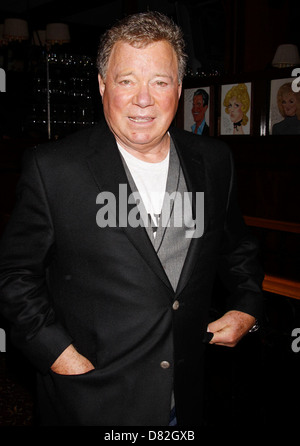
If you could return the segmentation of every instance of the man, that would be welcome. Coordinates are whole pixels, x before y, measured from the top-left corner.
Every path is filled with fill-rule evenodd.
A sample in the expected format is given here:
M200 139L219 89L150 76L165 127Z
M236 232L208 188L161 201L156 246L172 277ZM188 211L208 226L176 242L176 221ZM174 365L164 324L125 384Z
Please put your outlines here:
M203 89L197 89L193 96L193 105L192 110L193 118L195 122L192 127L192 132L200 135L209 136L209 127L206 122L205 118L205 114L208 108L209 94Z
M219 141L202 140L191 134L171 127L180 96L185 66L182 33L167 17L157 13L142 13L125 19L107 32L101 41L98 57L100 90L106 122L90 130L30 151L26 157L16 207L1 245L0 279L2 312L12 321L12 339L38 368L39 410L42 425L137 425L167 426L175 407L178 425L201 425L202 375L204 344L208 332L212 343L232 346L252 328L261 313L261 274L256 260L257 248L250 238L237 208L231 154ZM211 291L217 271L232 291L227 314L208 325ZM131 218L137 205L159 223L155 230L143 220ZM194 207L185 206L187 215L180 215L180 197L189 197ZM204 215L197 215L202 208L198 195L204 192ZM167 212L173 223L161 224ZM132 198L137 191L141 199L134 202ZM192 237L193 221L196 225Z

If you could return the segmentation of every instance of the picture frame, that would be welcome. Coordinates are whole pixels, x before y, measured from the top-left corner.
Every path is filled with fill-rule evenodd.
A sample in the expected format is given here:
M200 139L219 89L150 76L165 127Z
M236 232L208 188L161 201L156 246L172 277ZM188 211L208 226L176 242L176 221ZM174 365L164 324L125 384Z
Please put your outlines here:
M300 92L293 91L293 85L294 77L283 77L270 80L270 96L269 101L268 124L268 135L300 135Z
M253 99L253 87L252 82L240 82L238 83L221 85L220 100L220 112L219 131L219 135L252 135Z
M212 107L213 89L211 86L197 86L199 87L187 88L184 89L183 100L183 129L204 136L212 136L214 133L214 120Z

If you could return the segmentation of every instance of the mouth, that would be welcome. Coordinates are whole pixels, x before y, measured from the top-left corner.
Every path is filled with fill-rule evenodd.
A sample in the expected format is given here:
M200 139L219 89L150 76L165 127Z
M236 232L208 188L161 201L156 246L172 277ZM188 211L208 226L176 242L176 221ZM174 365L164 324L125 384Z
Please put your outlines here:
M136 123L148 123L153 121L154 119L153 117L145 116L144 117L140 116L128 116L129 120Z

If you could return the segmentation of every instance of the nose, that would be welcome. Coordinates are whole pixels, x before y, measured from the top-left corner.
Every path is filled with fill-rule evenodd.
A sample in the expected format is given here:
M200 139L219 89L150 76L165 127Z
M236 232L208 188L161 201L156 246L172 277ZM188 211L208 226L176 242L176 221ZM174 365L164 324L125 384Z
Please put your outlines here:
M139 107L144 108L149 106L154 105L154 100L152 94L151 96L150 86L146 83L142 83L144 84L140 84L137 88L136 94L135 94L133 99L134 105L138 105Z

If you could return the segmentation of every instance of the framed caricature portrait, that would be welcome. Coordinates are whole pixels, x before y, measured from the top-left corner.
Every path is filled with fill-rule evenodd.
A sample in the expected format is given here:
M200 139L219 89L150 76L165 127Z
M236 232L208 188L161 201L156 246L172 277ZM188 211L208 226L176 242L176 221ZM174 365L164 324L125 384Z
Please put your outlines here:
M198 88L192 88L184 89L184 129L191 132L201 135L207 136L212 134L212 128L210 128L211 121L210 117L211 111L210 105L211 101L211 87L200 87Z
M284 78L280 79L271 80L270 91L269 127L269 135L291 135L300 134L300 92L294 92L292 89L292 83L295 78Z
M243 83L223 85L221 87L221 101L220 124L220 129L219 131L220 135L247 135L251 134L252 125L251 121L252 111L252 105L251 100L252 94L251 89L252 85L249 81L248 83Z

